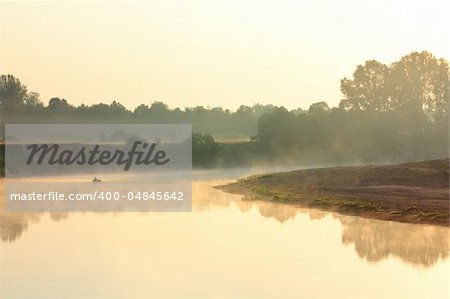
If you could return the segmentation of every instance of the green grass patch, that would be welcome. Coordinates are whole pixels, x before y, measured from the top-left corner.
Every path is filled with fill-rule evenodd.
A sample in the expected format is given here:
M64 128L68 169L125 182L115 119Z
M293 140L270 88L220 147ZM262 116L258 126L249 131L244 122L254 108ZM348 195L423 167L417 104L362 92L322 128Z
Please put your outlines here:
M267 187L263 186L257 186L253 188L252 191L259 195L271 197L275 197L277 195L282 195L281 193Z
M376 210L382 207L378 204L374 204L374 203L370 201L360 200L348 200L350 201L346 201L341 204L340 207L348 209L352 209L369 210Z
M265 186L255 186L257 187L253 187L252 191L257 195L264 197L268 197L270 198L274 201L283 202L292 202L297 200L297 199L292 192L283 192L276 190L270 188Z
M324 206L324 207L337 205L339 200L327 197L321 197L323 198L315 199L312 204L318 206Z
M312 204L313 206L328 207L335 207L341 209L347 210L351 209L358 210L377 210L382 209L382 206L374 203L370 201L357 199L349 200L340 199L329 197L322 197L314 200Z
M245 201L252 201L260 199L256 196L250 195L251 196L247 195L243 197L242 200Z
M415 216L418 218L426 218L430 219L443 218L448 218L449 216L449 214L447 213L435 212L431 212L421 211Z

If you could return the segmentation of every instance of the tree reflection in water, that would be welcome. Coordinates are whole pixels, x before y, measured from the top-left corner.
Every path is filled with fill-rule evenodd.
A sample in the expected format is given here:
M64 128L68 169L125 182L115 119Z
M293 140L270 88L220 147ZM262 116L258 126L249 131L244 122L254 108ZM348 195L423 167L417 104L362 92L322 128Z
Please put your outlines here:
M35 223L39 222L40 218L45 215L45 213L39 212L15 212L9 213L5 212L4 205L4 181L0 179L0 236L1 242L13 242L19 239L22 233L26 231L31 223ZM52 220L57 221L64 219L68 217L68 213L52 212L48 214Z
M449 229L445 227L426 225L422 225L385 221L336 214L314 209L303 209L290 205L273 203L261 201L254 201L250 203L256 207L262 216L275 219L282 223L294 218L299 213L307 213L311 220L319 220L330 214L341 223L343 228L342 235L342 244L349 246L353 246L359 257L371 262L379 262L391 256L400 258L405 262L412 265L422 267L431 267L439 261L447 259L449 254ZM245 204L247 211L249 202L236 201L237 206Z
M22 233L26 231L31 223L37 223L40 219L46 213L31 213L19 212L9 213L5 213L2 206L0 213L0 238L2 242L13 242L19 239ZM54 212L49 213L49 215L52 220L57 221L64 219L68 217L68 213Z
M360 218L358 217L350 217L340 216L339 219L343 226L342 243L348 245L353 244L355 250L360 257L365 259L370 262L378 262L390 256L400 257L405 262L418 266L427 267L433 266L440 259L444 259L448 258L449 250L448 246L449 238L449 232L448 228L435 226L423 225L417 225Z
M210 187L216 184L209 182L196 182L193 186L193 211L198 212L204 212L210 209L228 208L232 205L237 206L242 213L246 213L255 208L263 217L275 219L281 223L285 223L293 219L299 214L307 214L311 220L321 219L330 214L342 224L342 243L348 246L353 246L359 257L371 262L379 262L391 256L400 258L405 262L412 265L422 267L430 267L440 260L447 259L449 254L449 228L429 225L416 225L340 215L313 209L303 209L287 204L280 204L261 201L243 201L241 196L227 194ZM0 232L1 242L14 242L18 240L23 232L27 230L30 224L37 222L45 213L5 213L3 207L3 200L0 200ZM57 221L67 218L69 213L56 213L49 213L51 220Z

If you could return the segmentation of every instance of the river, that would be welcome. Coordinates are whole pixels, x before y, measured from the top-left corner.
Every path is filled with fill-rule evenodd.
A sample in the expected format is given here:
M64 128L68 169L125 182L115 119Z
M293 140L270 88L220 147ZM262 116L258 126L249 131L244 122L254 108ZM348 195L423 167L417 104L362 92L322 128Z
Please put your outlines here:
M241 196L228 194L213 188L243 174L224 175L208 173L197 175L193 185L193 212L147 213L0 213L0 298L279 298L449 298L449 229L445 227L388 222L342 215L275 203L242 201Z

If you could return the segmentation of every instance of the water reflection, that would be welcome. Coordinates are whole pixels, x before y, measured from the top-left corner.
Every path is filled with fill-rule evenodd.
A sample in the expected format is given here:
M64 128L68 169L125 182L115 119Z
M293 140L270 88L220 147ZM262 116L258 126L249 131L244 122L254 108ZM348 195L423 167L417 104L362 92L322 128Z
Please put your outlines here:
M448 244L449 240L449 229L445 227L430 226L381 221L356 217L340 215L312 209L303 209L290 205L256 201L242 201L240 196L227 194L211 187L224 181L198 181L193 184L193 213L206 213L215 211L219 209L229 210L233 207L237 207L241 213L248 213L255 208L264 218L273 219L286 226L291 225L290 221L297 217L306 217L313 221L322 221L326 216L336 220L342 225L342 243L347 246L353 247L360 258L372 263L378 263L391 256L396 257L411 265L423 267L431 267L441 260L447 259L449 254ZM5 213L1 203L0 206L0 233L1 241L5 243L17 241L32 223L37 223L46 213ZM69 217L70 213L55 213L47 213L53 221L60 221ZM154 216L149 213L150 217Z
M426 225L415 225L411 224L377 220L336 214L313 209L303 209L290 205L277 204L266 202L242 202L236 201L237 206L244 206L246 211L252 208L249 205L254 205L262 216L275 219L282 223L294 218L298 214L307 214L311 220L319 220L329 215L338 220L342 225L342 244L349 246L353 246L359 257L371 262L379 262L391 256L397 257L409 264L424 267L429 267L434 265L437 261L447 259L449 254L449 229L445 227Z
M30 221L36 221L40 218L38 214L14 213L4 213L3 210L0 214L0 237L2 242L13 242L17 240L21 236L24 231L26 231L29 225Z
M363 218L347 217L338 217L343 226L342 243L348 245L353 245L355 250L361 258L363 258L370 262L378 262L392 255L400 258L407 263L427 267L434 265L440 259L447 259L449 253L448 248L449 236L449 232L447 228L422 225L413 225L401 223L381 221L375 221Z
M329 215L338 220L342 226L342 244L349 246L353 246L359 257L371 262L379 262L391 256L397 257L409 264L424 267L433 266L437 261L447 259L449 254L449 228L427 225L415 225L411 224L377 220L336 214L314 209L304 209L286 204L279 204L261 201L243 201L239 199L234 199L226 194L210 190L207 197L202 201L194 200L194 207L199 210L214 206L221 207L229 207L232 203L238 206L242 212L249 212L253 207L257 209L262 216L275 219L281 223L285 223L289 220L295 218L297 214L307 214L311 220L319 220ZM208 182L197 185L200 190L208 189ZM207 200L213 196L215 200Z
M22 234L26 231L31 223L35 223L39 222L39 219L46 213L25 213L23 212L7 213L2 209L0 212L0 238L2 242L13 242L19 239ZM55 221L59 221L65 219L69 216L69 213L53 212L48 213L51 219Z

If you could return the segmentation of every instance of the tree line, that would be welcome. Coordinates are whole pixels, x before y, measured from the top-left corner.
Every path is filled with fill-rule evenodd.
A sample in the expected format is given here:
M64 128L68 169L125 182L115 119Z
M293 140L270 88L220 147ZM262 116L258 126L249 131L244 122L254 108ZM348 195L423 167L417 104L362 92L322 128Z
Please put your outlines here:
M307 112L298 114L279 108L262 116L258 122L258 132L256 140L269 151L270 156L280 156L295 157L305 162L310 161L329 163L338 162L356 162L406 161L447 157L449 153L449 70L448 61L437 58L427 51L414 52L389 65L372 60L367 61L362 65L357 66L352 78L341 79L341 89L343 97L338 107L330 108L325 102L313 103Z
M167 104L160 101L155 101L150 104L141 104L131 111L119 102L114 100L111 104L100 103L89 105L82 104L77 106L70 104L65 98L52 97L45 106L38 93L28 91L26 86L17 78L12 75L1 75L0 80L0 113L2 125L6 123L26 123L30 122L55 123L145 123L192 124L194 132L211 134L217 138L225 141L248 139L248 137L257 134L257 121L262 114L272 111L277 107L270 105L256 104L250 107L242 105L235 112L219 107L206 107L201 106L170 109Z
M220 107L198 107L170 109L165 103L157 101L149 105L143 104L131 111L118 102L74 106L64 99L56 97L50 99L45 106L37 93L28 91L25 85L12 75L1 75L0 80L0 114L2 129L5 123L64 123L191 123L193 127L193 164L201 167L250 165L265 163L328 164L391 161L407 161L449 157L449 68L447 60L437 58L427 51L411 53L388 65L372 60L357 66L352 78L342 78L341 83L342 99L338 107L329 107L326 102L313 103L308 110L298 109L290 111L283 107L257 104L250 106L242 106L234 112ZM241 142L217 142L216 139Z

